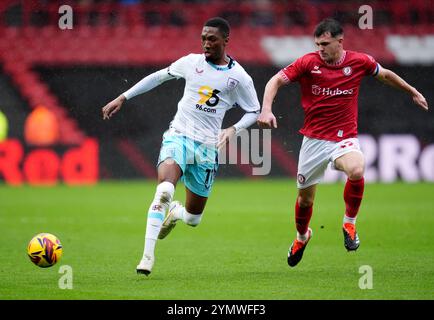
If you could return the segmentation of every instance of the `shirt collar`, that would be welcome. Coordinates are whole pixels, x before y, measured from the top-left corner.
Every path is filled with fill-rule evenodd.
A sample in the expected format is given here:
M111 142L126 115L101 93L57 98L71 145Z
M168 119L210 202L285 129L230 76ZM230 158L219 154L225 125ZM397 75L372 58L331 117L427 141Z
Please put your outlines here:
M341 64L342 64L345 59L346 55L346 51L344 50L343 49L343 54L341 58L337 61L333 63L329 63L322 59L320 55L320 57L324 62L326 64L332 66L337 66Z
M205 60L210 66L219 71L225 71L230 69L234 67L235 63L235 61L228 55L227 55L229 58L230 59L227 65L217 65L209 61Z

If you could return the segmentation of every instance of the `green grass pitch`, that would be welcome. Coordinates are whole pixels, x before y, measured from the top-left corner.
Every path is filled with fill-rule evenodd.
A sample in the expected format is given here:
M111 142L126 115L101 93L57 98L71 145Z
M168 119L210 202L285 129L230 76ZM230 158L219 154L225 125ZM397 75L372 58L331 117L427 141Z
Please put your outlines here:
M154 270L150 277L136 274L135 268L142 254L147 210L155 190L155 182L104 183L91 187L14 187L0 186L0 299L199 299L284 299L434 299L434 184L368 184L358 219L358 230L362 244L357 252L347 252L344 247L341 227L344 208L343 184L319 185L311 224L314 234L299 265L289 269L286 260L288 248L295 235L293 210L297 189L293 180L217 180L200 226L192 228L180 223L167 238L158 242ZM57 265L46 269L39 268L32 264L26 254L27 243L36 233L49 232L59 236L64 248L63 257ZM58 273L61 265L69 265L72 269L73 289L60 289L58 283L63 274ZM359 272L359 268L366 265L372 268L373 289L359 289L359 279L366 275ZM179 183L175 198L184 201L184 187Z

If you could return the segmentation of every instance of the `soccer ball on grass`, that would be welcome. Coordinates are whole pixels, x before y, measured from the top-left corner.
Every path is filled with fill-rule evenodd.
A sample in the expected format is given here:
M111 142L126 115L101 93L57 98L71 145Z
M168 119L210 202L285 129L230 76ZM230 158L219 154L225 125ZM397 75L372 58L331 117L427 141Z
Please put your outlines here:
M61 244L58 238L52 234L46 233L40 233L33 237L30 241L27 248L27 253L31 261L36 265L43 268L50 267L57 263L61 259L63 249Z

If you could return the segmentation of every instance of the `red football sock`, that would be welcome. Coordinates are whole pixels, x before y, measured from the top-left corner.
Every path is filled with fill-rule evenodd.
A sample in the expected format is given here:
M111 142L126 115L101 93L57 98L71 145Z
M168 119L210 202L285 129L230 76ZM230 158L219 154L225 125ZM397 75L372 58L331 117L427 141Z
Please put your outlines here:
M347 179L344 191L344 199L346 206L346 212L345 214L347 217L354 218L356 217L363 197L364 187L364 177L358 180L353 180Z
M304 235L308 230L309 223L311 218L313 209L312 206L308 207L304 207L304 208L300 207L298 201L296 201L295 210L295 217L296 227L299 234Z

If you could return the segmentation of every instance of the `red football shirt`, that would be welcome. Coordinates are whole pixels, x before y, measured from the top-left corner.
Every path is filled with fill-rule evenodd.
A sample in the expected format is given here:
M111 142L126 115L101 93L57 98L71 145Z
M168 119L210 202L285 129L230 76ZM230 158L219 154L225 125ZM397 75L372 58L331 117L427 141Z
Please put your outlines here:
M299 82L301 87L301 102L305 114L304 125L299 132L308 137L324 140L337 141L357 136L357 125L358 111L357 102L360 85L363 75L377 75L379 68L377 62L370 56L366 54L347 50L341 60L335 64L328 64L321 58L318 52L309 53L301 57L280 71L280 75L288 82Z

